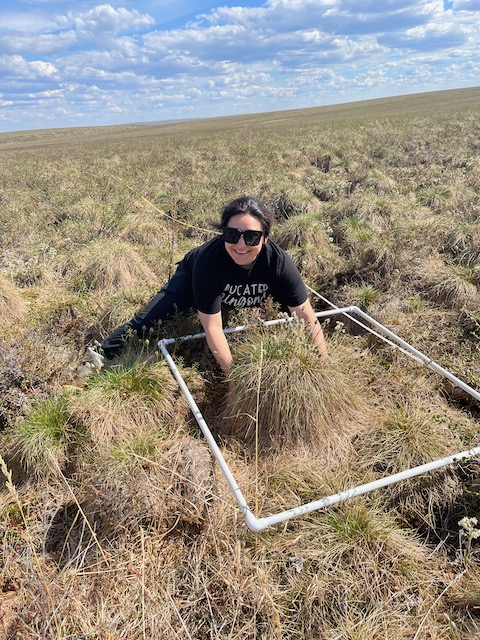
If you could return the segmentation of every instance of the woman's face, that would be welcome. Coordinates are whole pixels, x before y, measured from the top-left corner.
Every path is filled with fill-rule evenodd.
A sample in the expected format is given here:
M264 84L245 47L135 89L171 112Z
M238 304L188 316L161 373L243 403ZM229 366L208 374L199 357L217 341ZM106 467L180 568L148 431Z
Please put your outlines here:
M225 242L225 248L227 252L236 264L243 267L247 267L251 266L261 251L267 239L264 235L257 246L247 246L242 235L237 243L229 243ZM226 226L242 231L253 230L262 231L262 225L258 219L248 214L239 214L231 217Z

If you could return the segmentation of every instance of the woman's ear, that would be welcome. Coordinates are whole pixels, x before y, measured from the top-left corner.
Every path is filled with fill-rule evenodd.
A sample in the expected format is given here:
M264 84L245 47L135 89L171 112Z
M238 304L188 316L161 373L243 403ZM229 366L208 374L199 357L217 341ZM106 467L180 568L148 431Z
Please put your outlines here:
M263 244L266 244L268 240L268 236L265 236L263 242Z

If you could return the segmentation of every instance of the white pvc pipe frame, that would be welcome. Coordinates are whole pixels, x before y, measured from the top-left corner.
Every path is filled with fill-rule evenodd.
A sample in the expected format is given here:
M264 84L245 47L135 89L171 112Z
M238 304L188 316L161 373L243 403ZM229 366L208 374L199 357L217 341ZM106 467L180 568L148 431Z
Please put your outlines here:
M270 526L310 513L387 486L431 471L453 463L480 455L480 446L464 451L361 485L340 492L266 517L257 518L250 508L195 401L166 347L176 342L198 339L206 336L203 332L198 334L160 340L158 344L192 411L195 418L207 441L226 479L232 493L245 519L247 526L253 531L258 532ZM348 317L352 314L359 316L391 340L385 340L413 358L446 378L478 401L480 401L480 393L444 369L430 358L410 345L356 306L351 306L315 313L316 317L324 318L342 314ZM227 328L224 334L229 334L246 330L249 325ZM265 327L290 321L291 317L264 322ZM378 336L369 326L359 323L364 328Z

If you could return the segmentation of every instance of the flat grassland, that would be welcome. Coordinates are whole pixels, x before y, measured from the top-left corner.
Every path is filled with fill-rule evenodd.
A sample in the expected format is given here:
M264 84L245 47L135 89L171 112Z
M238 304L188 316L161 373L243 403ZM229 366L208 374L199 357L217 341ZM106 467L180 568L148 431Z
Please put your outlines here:
M132 317L167 280L186 251L208 239L223 205L245 192L264 200L276 217L271 237L289 252L310 288L316 309L355 304L478 391L480 387L480 87L325 107L171 123L0 133L0 477L0 638L191 639L453 640L480 637L480 467L478 459L467 460L254 534L249 531L157 346L157 338L199 331L194 312L129 340L124 352L80 388L73 385L83 350ZM230 388L202 340L176 347L174 358L205 415L248 502L260 517L480 445L479 403L415 361L341 317L322 323L331 355L321 362L304 327L296 322L265 331L258 322L279 314L272 303L257 310L235 312L227 323L253 323L251 330L229 338L234 356Z

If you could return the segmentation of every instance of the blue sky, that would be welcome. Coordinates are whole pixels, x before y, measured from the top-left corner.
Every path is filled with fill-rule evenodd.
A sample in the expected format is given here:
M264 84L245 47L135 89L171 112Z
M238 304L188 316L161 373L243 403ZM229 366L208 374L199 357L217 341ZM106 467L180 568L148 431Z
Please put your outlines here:
M113 0L104 4L90 0L3 0L0 9L0 131L77 126L105 125L239 114L316 106L413 93L480 85L480 0L283 0L220 2L201 0Z

